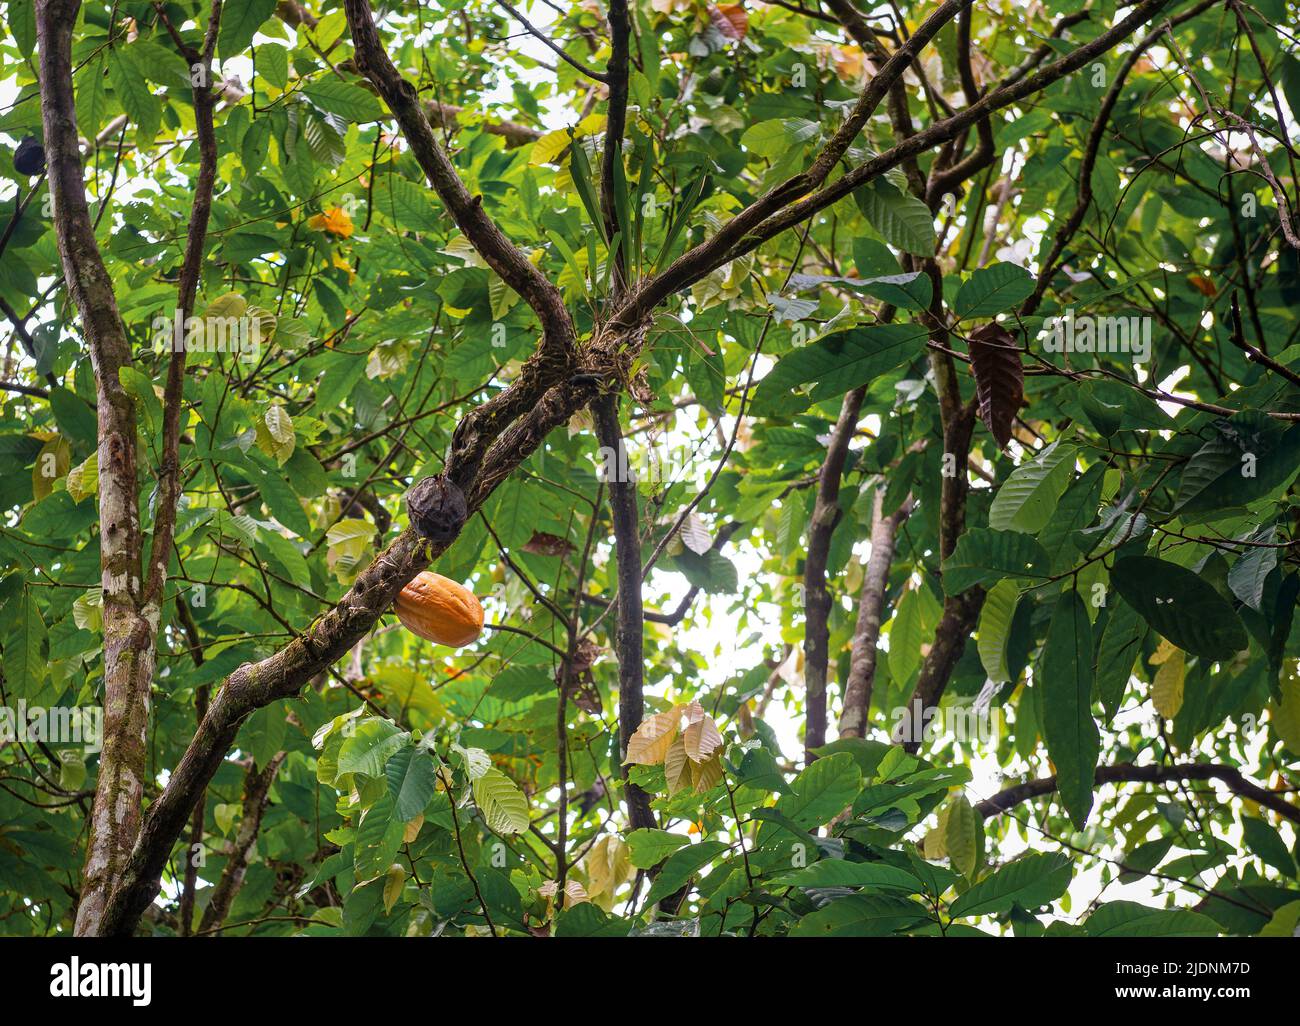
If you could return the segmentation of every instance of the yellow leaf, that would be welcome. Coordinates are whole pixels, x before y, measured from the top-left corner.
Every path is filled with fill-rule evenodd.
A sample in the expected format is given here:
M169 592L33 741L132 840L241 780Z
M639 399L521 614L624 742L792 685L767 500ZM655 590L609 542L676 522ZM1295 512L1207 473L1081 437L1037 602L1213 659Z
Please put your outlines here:
M624 764L658 765L663 761L678 732L683 706L675 705L670 710L645 718L630 739Z
M424 814L416 814L416 817L406 823L403 836L403 843L410 844L416 840L424 822Z
M38 454L32 470L33 495L38 500L43 499L52 493L55 482L69 473L71 451L69 445L61 436L56 436L45 443Z
M1151 665L1159 666L1165 663L1178 649L1169 640L1162 637L1155 653L1150 657L1149 661Z
M323 213L314 215L308 218L307 224L309 228L330 233L342 238L349 238L353 234L354 226L350 216L342 207L329 207Z
M386 914L391 912L393 906L401 895L406 880L406 872L401 865L393 863L387 872L383 889L383 901Z
M1152 683L1151 696L1153 704L1160 715L1167 719L1175 718L1183 703L1185 674L1185 655L1182 650L1171 646L1172 650L1164 655ZM1161 650L1169 642L1162 641Z
M1300 753L1300 660L1293 660L1291 671L1284 671L1281 677L1280 686L1282 701L1270 703L1270 720L1275 734L1292 753Z
M571 141L567 130L557 130L545 134L534 143L530 155L530 164L536 165L556 163L559 156Z
M947 825L952 806L946 806L939 812L937 826L927 833L922 843L922 853L924 858L928 860L939 860L948 856L947 843Z

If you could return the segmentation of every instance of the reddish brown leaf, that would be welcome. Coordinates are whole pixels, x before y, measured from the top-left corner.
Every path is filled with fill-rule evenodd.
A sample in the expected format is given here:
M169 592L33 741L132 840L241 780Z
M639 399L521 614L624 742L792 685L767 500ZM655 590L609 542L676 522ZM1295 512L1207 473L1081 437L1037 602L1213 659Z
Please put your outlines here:
M1010 439L1015 416L1024 402L1024 376L1018 347L1014 336L999 324L991 323L973 331L969 337L969 348L972 370L975 378L980 418L1000 445L1004 448Z
M712 24L723 36L729 39L738 41L744 39L748 30L748 16L741 5L723 4L718 6L710 5L708 9Z
M537 555L556 556L561 556L574 550L574 546L564 538L544 532L534 532L528 542L521 546L522 551Z

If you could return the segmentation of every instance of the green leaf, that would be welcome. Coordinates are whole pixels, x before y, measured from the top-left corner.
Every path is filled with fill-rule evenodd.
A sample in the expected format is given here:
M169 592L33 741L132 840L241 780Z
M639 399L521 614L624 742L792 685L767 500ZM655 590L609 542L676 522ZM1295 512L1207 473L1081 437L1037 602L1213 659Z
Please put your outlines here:
M1086 528L1096 519L1106 471L1104 464L1098 463L1091 466L1064 494L1057 502L1055 511L1049 516L1046 523L1037 533L1039 541L1051 560L1052 573L1062 573L1073 565L1078 553L1074 541L1077 532Z
M1199 913L1184 909L1153 909L1131 901L1114 901L1102 904L1089 916L1084 925L1088 935L1094 937L1134 937L1217 936L1221 930L1212 919Z
M271 42L258 47L256 51L256 72L277 89L286 89L288 82L288 48Z
M929 918L926 908L911 899L883 894L859 894L834 901L800 920L789 933L794 937L815 937L819 936L856 937L884 936L913 927Z
M784 157L790 151L819 134L819 125L815 122L797 118L763 121L749 127L741 136L741 145L754 154L774 160Z
M287 732L287 725L284 706L279 702L274 702L259 709L250 716L245 726L245 731L249 735L250 747L256 766L260 769L265 769L271 760L283 747Z
M375 211L386 216L402 228L418 231L436 231L442 226L443 220L433 206L426 191L418 185L394 173L382 175L376 185L373 202Z
M923 201L900 190L883 178L878 178L854 190L855 201L865 217L888 243L906 252L922 256L932 256L937 242L932 212Z
M305 86L302 91L317 107L353 122L361 123L379 120L384 117L384 110L378 99L371 93L358 86L331 77L320 79Z
M1150 556L1134 556L1117 560L1111 572L1111 582L1121 595L1157 633L1185 651L1214 660L1227 660L1249 645L1244 626L1230 604L1208 583L1192 571L1173 563Z
M808 866L783 873L767 881L773 887L833 888L844 887L856 887L902 891L906 893L922 893L924 884L908 871L882 862L852 862L841 859L824 858Z
M499 833L512 834L520 833L527 829L530 821L527 799L513 780L500 770L494 767L473 781L473 796L490 829Z
M1248 847L1267 864L1288 878L1296 876L1296 863L1281 836L1275 828L1264 820L1249 816L1243 816L1241 821L1243 836Z
M1017 532L1004 532L972 527L961 536L954 552L943 564L943 584L946 595L957 595L976 585L988 584L1004 578L1045 579L1049 576L1049 560L1041 545L1030 536Z
M1048 629L1040 665L1042 678L1034 683L1042 689L1042 731L1047 750L1056 767L1059 796L1077 828L1082 829L1092 805L1092 792L1097 761L1100 751L1100 735L1090 709L1093 683L1091 625L1083 599L1072 589L1059 595Z
M1213 511L1224 507L1226 497L1231 496L1232 505L1244 505L1280 492L1300 471L1300 423L1285 431L1251 431L1248 426L1237 427L1244 414L1230 420L1216 422L1215 426L1219 432L1192 455L1184 469L1174 510L1183 515Z
M1276 525L1269 525L1251 534L1246 540L1253 543L1234 562L1228 573L1227 582L1232 593L1246 605L1255 610L1260 610L1267 578L1278 564L1279 550L1275 545L1277 538Z
M354 861L358 883L375 879L387 873L401 846L404 833L404 822L395 816L392 798L386 793L370 807L363 811L357 831Z
M44 652L46 640L46 627L34 597L28 588L24 587L4 608L4 617L8 621L3 663L5 683L11 698L33 699L37 697L46 676L48 668Z
M798 775L792 783L792 794L783 795L777 802L775 809L802 827L807 828L827 823L851 803L861 787L861 773L852 755L846 751L815 761Z
M983 667L989 679L997 683L1007 682L1011 679L1007 661L1007 647L1010 637L1013 619L1019 600L1020 587L1010 580L1000 580L988 592L981 610L978 625L977 649Z
M959 290L955 299L953 308L959 319L975 317L989 317L1012 308L1019 304L1033 292L1034 278L1023 268L1012 263L1000 262L975 271Z
M728 845L718 841L705 840L678 850L666 860L646 897L645 907L649 907L678 890L694 875L717 856L728 849Z
M968 877L972 876L979 864L980 852L981 823L976 812L964 794L959 794L949 805L944 834L945 846L952 867Z
M423 812L437 790L437 766L433 756L422 746L406 745L399 749L389 758L384 770L394 807L394 814L401 822L408 822Z
M145 145L151 145L161 123L162 105L142 73L126 55L127 50L113 50L109 65L109 78L117 99L130 120L137 128L139 137Z
M982 915L994 915L1009 911L1013 904L1030 911L1049 903L1062 895L1068 887L1072 873L1072 862L1068 855L1059 852L1050 854L1028 854L1010 863L979 882L952 902L949 911L953 918Z
M223 8L218 37L218 52L223 59L228 59L241 53L249 46L258 29L274 14L277 0L242 0Z
M658 864L678 849L690 842L689 837L656 829L641 828L626 834L626 840L629 850L630 861L633 866L640 869L648 869Z
M793 390L814 383L810 393L811 400L819 402L846 392L922 354L928 334L922 326L888 324L856 328L823 337L782 357L759 385L754 397L753 410L756 415L762 415Z
M989 526L998 531L1018 531L1029 534L1038 534L1055 515L1059 499L1072 479L1077 448L1072 445L1061 445L1059 441L1051 444L1034 460L1017 468L1000 487L990 507Z
M380 777L389 758L409 741L409 733L401 731L389 720L372 717L357 724L354 734L343 742L338 755L338 774L358 773L371 777Z
M1108 718L1113 718L1119 707L1147 632L1147 626L1133 607L1122 601L1115 601L1101 635L1094 663L1095 679L1098 695Z

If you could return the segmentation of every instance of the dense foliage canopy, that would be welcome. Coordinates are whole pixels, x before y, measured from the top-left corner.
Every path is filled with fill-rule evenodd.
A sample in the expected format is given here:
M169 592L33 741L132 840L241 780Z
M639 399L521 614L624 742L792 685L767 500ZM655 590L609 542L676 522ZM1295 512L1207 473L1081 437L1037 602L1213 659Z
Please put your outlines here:
M3 519L0 523L0 934L969 934L1285 934L1300 923L1300 668L1297 474L1300 470L1300 56L1290 0L922 0L712 4L697 0L375 2L8 0L0 52L0 134L17 153L0 168ZM451 650L405 629L391 611L400 588L427 567L477 594L488 624L477 642Z

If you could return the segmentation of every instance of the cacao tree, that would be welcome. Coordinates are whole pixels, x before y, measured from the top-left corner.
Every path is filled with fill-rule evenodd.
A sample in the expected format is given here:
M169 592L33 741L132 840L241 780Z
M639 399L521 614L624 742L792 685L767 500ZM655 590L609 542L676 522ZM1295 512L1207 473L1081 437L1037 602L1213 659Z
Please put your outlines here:
M8 0L0 49L0 174L4 516L0 528L0 933L16 935L1292 935L1300 922L1300 632L1294 631L1300 517L1300 65L1294 0L936 0L707 3L700 0L370 2L366 0Z

